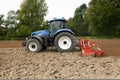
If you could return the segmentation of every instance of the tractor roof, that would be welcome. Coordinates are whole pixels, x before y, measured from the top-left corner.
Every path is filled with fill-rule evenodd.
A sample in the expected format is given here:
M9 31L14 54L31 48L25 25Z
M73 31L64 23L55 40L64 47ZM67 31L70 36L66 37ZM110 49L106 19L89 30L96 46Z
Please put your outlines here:
M62 21L66 22L66 19L62 18L55 18L49 21L49 23L50 23L54 21Z

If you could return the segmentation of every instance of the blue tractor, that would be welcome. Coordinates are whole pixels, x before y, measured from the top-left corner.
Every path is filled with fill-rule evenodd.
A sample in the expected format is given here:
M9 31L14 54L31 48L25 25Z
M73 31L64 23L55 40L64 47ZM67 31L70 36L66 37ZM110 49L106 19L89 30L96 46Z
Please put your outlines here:
M36 52L34 53L39 52L44 50L49 46L56 46L54 47L58 50L56 51L62 52L66 52L73 51L76 45L76 42L75 33L71 30L66 27L66 21L67 23L66 19L62 18L58 18L60 19L55 19L51 20L47 23L49 23L49 29L47 30L42 30L34 32L27 38L26 37L26 41L22 42L22 44L28 52Z

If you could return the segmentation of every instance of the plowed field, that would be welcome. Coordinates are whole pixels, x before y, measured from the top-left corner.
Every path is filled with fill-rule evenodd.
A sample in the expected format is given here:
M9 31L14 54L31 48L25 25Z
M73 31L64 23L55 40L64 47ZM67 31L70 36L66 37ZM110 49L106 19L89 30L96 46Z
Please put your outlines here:
M40 53L30 53L26 52L24 48L21 45L21 41L0 41L0 79L56 79L54 78L63 79L81 79L79 78L86 79L104 79L108 78L113 79L120 79L120 39L101 39L96 41L101 41L101 47L105 52L105 54L101 57L95 57L97 58L91 57L82 57L81 54L80 49L78 48L73 52L68 52L60 53L56 51L53 47L48 48L47 50Z

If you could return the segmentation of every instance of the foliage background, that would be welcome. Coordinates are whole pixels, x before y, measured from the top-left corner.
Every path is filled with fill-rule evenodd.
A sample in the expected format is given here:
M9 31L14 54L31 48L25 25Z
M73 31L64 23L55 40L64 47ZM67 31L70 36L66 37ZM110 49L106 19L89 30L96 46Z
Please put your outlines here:
M76 36L103 36L113 38L120 38L120 0L91 0L88 7L85 3L81 5L77 8L76 9L74 13L74 17L73 18L69 18L67 22L67 27L71 29L75 32ZM20 9L16 11L12 10L9 11L6 19L4 19L4 15L2 13L0 16L0 40L13 39L23 39L27 36L28 36L34 31L41 30L46 28L45 23L46 25L45 17L47 13L48 8L46 2L45 4L45 0L24 0L22 4L21 2L21 6Z

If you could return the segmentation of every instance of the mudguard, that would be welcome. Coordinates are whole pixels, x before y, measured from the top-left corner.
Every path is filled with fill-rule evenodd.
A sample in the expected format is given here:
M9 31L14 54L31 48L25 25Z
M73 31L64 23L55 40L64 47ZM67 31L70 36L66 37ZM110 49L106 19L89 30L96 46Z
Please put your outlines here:
M38 39L36 40L40 41L41 44L45 44L44 43L41 37L31 36L25 39L27 40L22 42L22 46L26 46L27 41L30 39Z
M33 36L32 36L28 39L32 38L30 39L36 39L41 42L42 45L44 43L41 37Z
M76 35L75 34L72 30L65 28L61 29L59 29L59 30L55 32L54 37L55 38L57 34L61 33L62 32L68 32L72 34L72 35Z

